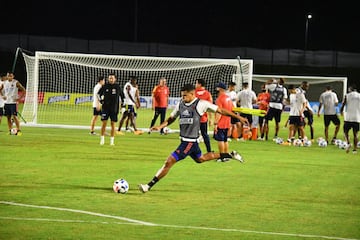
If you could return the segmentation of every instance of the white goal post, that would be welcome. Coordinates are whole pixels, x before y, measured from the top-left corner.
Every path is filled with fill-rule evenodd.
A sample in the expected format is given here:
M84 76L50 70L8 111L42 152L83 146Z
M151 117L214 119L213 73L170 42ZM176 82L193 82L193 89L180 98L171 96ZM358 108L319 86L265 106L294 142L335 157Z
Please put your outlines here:
M92 116L92 92L98 76L106 76L111 73L115 74L121 87L133 76L137 76L141 99L141 107L138 111L140 112L137 123L139 129L148 129L152 118L151 101L151 95L153 87L158 84L160 77L165 77L170 91L170 107L175 105L180 100L180 89L186 83L195 84L196 79L201 78L205 80L207 89L213 93L216 85L220 80L226 83L235 80L240 87L242 81L251 82L253 71L253 60L241 59L241 72L238 59L195 58L161 57L115 55L89 54L50 52L36 52L34 57L22 51L23 56L26 66L27 78L25 102L23 108L22 115L29 123L40 125L88 127ZM150 112L142 115L142 110ZM236 78L240 73L242 78Z

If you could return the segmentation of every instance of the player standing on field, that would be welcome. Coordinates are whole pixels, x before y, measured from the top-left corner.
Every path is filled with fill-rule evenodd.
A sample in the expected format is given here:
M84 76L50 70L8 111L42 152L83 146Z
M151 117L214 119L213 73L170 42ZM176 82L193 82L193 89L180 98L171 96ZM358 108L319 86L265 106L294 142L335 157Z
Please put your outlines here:
M150 128L154 126L160 114L160 122L161 124L164 120L165 122L166 113L168 105L168 101L170 93L169 89L167 86L166 79L165 77L161 77L159 81L159 84L153 88L152 93L152 108L154 111L154 115L151 121ZM164 130L162 128L160 131L160 135L164 134ZM150 134L151 132L152 131L147 132Z
M337 137L338 132L340 128L340 120L337 115L336 112L336 107L338 104L338 98L335 92L332 91L331 86L327 86L325 92L323 92L320 96L319 100L318 117L320 117L320 111L323 105L324 113L325 139L328 143L328 133L330 122L334 123L336 127L335 128L334 134L332 139L332 143L334 144Z
M200 118L206 111L210 111L222 114L228 116L236 117L243 121L246 120L230 111L221 108L207 101L196 98L195 93L195 87L191 84L186 84L182 87L181 92L182 100L178 103L168 119L159 125L152 127L152 130L158 130L169 125L175 121L179 116L180 134L181 142L177 149L170 154L162 167L158 171L153 178L148 184L139 184L139 190L144 193L149 191L159 180L166 176L166 175L175 163L182 160L188 156L190 156L195 162L200 163L219 158L221 154L212 152L202 154L201 150L198 143L200 128ZM241 160L241 156L235 151L234 151L227 157L235 159Z
M14 121L17 129L17 131L16 135L22 135L22 133L20 129L20 122L17 116L18 111L17 110L17 104L18 100L22 98L25 95L26 91L24 87L22 85L18 80L14 79L14 75L12 72L8 72L7 75L7 81L5 81L3 86L4 92L4 98L5 102L4 109L7 120L8 125L9 135L11 134L12 122L12 117ZM19 95L19 91L20 89L21 93Z
M96 121L99 115L101 115L101 106L100 102L98 98L98 93L100 89L105 83L105 77L103 76L99 76L98 79L97 84L94 86L93 91L93 116L91 120L90 133L92 135L96 135L95 131L94 130Z
M228 134L229 139L227 140L231 140L232 137L237 138L239 138L241 135L242 130L241 123L239 120L239 119L231 117L231 125ZM233 107L237 107L237 93L235 90L236 83L234 82L229 82L228 91L227 89L226 93L230 98L233 104ZM234 113L237 114L239 113ZM236 134L233 134L234 133Z
M274 79L269 80L265 86L266 90L270 93L270 96L269 109L265 117L264 129L265 133L265 140L268 140L269 126L269 121L271 121L274 117L275 119L275 133L274 138L275 140L278 136L279 128L279 124L281 120L281 115L283 110L284 104L283 106L284 100L288 98L287 91L287 90L284 86L285 81L282 77L278 81Z
M4 101L5 95L4 88L4 84L7 79L7 75L5 73L1 73L0 78L1 78L0 81L0 123L1 125L1 121L4 114L4 110L5 100Z
M307 99L306 109L304 111L304 120L305 118L309 121L307 121L307 125L309 125L310 131L310 136L311 140L314 140L314 135L313 118L313 111ZM303 81L300 86L301 87L296 88L296 90L298 93L300 92L304 94L306 97L306 90L307 92L309 88L309 84L307 81ZM305 123L306 125L306 122Z
M229 153L228 132L231 125L231 117L220 113L216 112L214 122L214 139L217 141L220 154L219 162L225 162L230 160L231 156ZM230 98L226 93L226 83L221 82L216 85L217 96L216 104L219 108L224 109L231 112L233 108L233 103ZM240 121L248 124L248 120L245 118L235 114ZM243 161L242 158L238 160Z
M349 87L349 92L345 95L340 111L344 116L344 124L343 128L344 130L345 138L347 142L346 152L348 153L351 146L350 143L349 133L350 129L353 129L353 154L357 153L356 147L357 149L358 139L358 134L360 126L360 93L358 92L357 91L355 87ZM344 109L346 109L345 113L344 114Z
M241 107L242 108L253 109L253 104L257 103L256 102L257 97L255 93L252 89L249 89L249 86L247 82L243 82L242 86L242 90L238 93L237 97L238 101L237 105ZM249 125L248 127L251 129L252 127L252 114L240 113L240 116L244 117L248 119ZM244 127L242 124L242 128Z
M260 110L265 110L267 113L269 106L270 98L270 94L266 91L265 86L265 84L264 83L261 87L261 91L257 96L257 104ZM264 133L265 135L264 128L264 116L259 116L259 122L258 120L260 131L260 138L259 136L258 140L264 140Z
M134 134L138 134L137 135L142 133L142 131L138 131L136 124L134 120L135 116L135 108L139 108L140 106L140 102L139 97L137 94L137 87L133 87L137 85L137 77L134 76L130 77L130 81L125 84L124 87L123 91L124 95L125 111L123 114L118 127L118 134L123 135L121 131L122 126L127 117L130 121L130 125L133 126L134 130Z
M212 152L211 147L210 138L208 132L208 121L210 126L212 125L212 114L210 113L205 112L201 117L200 122L200 129L207 151L208 152ZM210 93L205 87L206 84L204 79L198 79L196 80L195 89L195 96L200 99L208 101L213 104L213 100L212 97Z
M110 145L114 145L115 125L118 120L119 107L119 103L121 95L121 91L120 87L116 82L116 78L115 74L111 73L108 77L108 83L104 84L100 89L98 93L98 98L101 104L102 104L101 109L101 115L102 125L101 130L100 145L104 145L105 141L105 132L108 119L110 118L111 122L111 128Z

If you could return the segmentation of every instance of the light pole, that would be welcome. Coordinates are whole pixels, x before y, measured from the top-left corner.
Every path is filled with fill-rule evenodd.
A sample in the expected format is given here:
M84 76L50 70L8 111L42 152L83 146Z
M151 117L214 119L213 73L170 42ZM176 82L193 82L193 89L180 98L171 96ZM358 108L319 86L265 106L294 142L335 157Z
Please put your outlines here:
M308 39L308 32L309 22L312 17L312 14L307 14L306 18L305 33L305 42L304 51L308 50L307 49Z

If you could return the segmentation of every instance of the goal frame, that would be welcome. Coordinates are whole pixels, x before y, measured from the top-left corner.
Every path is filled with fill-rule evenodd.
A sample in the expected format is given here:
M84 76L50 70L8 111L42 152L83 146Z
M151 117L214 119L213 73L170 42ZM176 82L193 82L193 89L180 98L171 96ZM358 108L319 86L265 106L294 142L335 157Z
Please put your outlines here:
M235 75L241 74L240 68L240 63L247 67L247 72L242 74L245 75L241 78L251 82L253 71L253 59L241 59L241 61L235 59L203 58L168 57L141 56L119 55L95 54L73 53L36 51L34 56L31 56L23 50L22 52L26 65L26 70L28 83L26 87L27 93L22 113L30 124L40 126L67 127L62 124L53 124L39 123L38 118L39 96L39 79L40 75L39 70L39 65L42 60L50 58L64 62L75 63L67 59L72 58L77 58L81 59L82 57L90 59L104 59L105 65L90 61L86 63L79 62L78 65L81 66L101 68L108 72L112 70L116 71L125 70L118 66L113 67L106 64L106 59L116 61L129 60L138 61L146 67L143 69L138 69L135 67L125 69L129 71L157 71L160 69L154 68L145 69L150 61L165 62L170 62L170 66L163 68L162 70L173 67L180 71L182 69L200 68L196 64L193 66L190 65L194 63L205 63L200 67L222 64L236 66L236 71ZM82 125L78 126L70 125L71 128L87 128L90 126ZM145 97L151 100L151 93L147 93ZM33 61L33 67L30 67L29 61ZM242 86L238 79L235 79L238 85ZM180 61L184 65L177 66ZM88 95L93 95L89 91ZM179 82L180 84L184 82Z

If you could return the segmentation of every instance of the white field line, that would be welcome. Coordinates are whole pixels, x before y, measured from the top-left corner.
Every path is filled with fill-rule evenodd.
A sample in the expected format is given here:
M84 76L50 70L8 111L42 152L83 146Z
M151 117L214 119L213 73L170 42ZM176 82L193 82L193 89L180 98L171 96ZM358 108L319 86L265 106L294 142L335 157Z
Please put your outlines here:
M8 217L4 217L0 216L0 219L9 220L34 221L47 221L58 222L81 223L85 223L108 224L122 224L141 225L161 227L176 228L190 229L219 231L228 232L238 232L258 234L267 235L272 235L285 236L305 238L316 238L338 240L360 240L360 239L329 236L306 234L285 233L277 232L257 231L253 230L235 229L228 229L205 227L185 226L177 225L173 225L159 224L141 221L123 217L103 214L87 211L73 209L44 206L32 205L12 202L4 201L0 201L0 204L10 205L17 206L35 208L55 210L72 212L90 215L95 216L115 219L125 221L126 223L113 222L95 221L69 220L56 219L40 218L24 218Z

